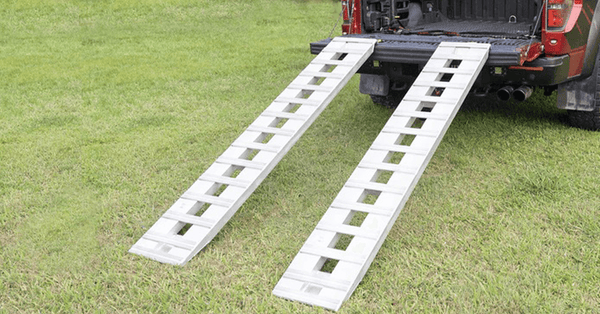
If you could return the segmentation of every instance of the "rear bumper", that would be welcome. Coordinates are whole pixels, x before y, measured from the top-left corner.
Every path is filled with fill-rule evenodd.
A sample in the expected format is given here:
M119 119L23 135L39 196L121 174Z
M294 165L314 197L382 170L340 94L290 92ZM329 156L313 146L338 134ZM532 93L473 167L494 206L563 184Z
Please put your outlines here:
M522 50L526 52L527 46L533 42L525 39L509 39L449 36L374 34L348 35L363 38L374 38L379 40L373 54L364 66L360 69L358 73L385 74L391 77L397 76L390 72L394 66L389 67L385 65L410 64L418 64L420 69L428 60L441 41L489 43L491 45L489 58L484 69L475 85L485 85L494 84L498 85L523 84L535 86L551 86L567 81L569 65L569 55L548 58L542 57L530 62L520 64ZM325 39L311 44L311 54L318 54L332 39ZM377 67L372 66L375 59L381 64ZM499 66L502 71L497 70Z

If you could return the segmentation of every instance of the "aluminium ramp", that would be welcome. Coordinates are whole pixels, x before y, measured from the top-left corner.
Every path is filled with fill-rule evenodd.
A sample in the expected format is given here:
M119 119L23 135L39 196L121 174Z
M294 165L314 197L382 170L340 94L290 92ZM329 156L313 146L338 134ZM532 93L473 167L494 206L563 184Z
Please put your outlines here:
M350 177L273 290L273 294L280 297L326 308L337 311L345 300L349 298L362 279L435 151L486 61L489 54L489 44L443 42L439 46L364 157Z
M298 76L273 102L232 144L132 247L129 251L162 262L177 265L183 265L208 244L314 121L373 52L376 39L333 38L333 40Z

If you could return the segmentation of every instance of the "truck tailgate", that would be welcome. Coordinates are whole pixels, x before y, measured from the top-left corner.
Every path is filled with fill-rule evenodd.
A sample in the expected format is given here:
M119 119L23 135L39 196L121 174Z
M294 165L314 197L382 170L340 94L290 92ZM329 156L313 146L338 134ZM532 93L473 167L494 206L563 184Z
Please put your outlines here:
M371 59L377 60L385 62L406 63L414 63L425 64L429 59L439 44L444 41L449 42L466 42L487 43L491 45L490 54L489 58L486 64L492 66L517 66L521 65L530 45L535 45L540 43L540 39L516 39L485 37L467 37L438 35L406 35L384 34L354 34L349 36L363 38L374 38L379 40ZM325 39L317 42L311 43L311 54L318 54L332 39Z

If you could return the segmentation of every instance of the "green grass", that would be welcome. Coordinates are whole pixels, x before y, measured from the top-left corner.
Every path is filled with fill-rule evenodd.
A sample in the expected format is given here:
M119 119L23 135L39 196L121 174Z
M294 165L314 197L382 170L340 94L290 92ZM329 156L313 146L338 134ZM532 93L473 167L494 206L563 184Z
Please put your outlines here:
M373 105L368 97L359 94L355 77L210 244L184 267L172 267L130 254L126 251L275 97L311 59L307 43L327 37L340 11L337 1L205 1L173 0L118 1L0 0L0 312L79 312L244 313L327 312L272 296L271 290L392 112ZM536 94L523 104L478 104L475 98L461 110L360 286L339 313L396 312L475 312L594 313L600 308L600 134L565 126L565 113L554 108L555 99Z

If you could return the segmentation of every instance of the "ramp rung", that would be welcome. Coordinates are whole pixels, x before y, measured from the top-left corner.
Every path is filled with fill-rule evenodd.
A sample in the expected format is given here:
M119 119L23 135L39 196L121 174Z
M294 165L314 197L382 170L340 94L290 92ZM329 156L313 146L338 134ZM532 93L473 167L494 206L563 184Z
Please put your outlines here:
M282 148L278 147L262 143L252 142L247 142L237 141L231 144L231 146L236 147L245 148L276 153Z
M457 53L434 53L431 57L431 59L455 60L472 61L479 61L480 59L479 55L455 54Z
M166 244L185 249L189 250L193 250L197 243L183 239L178 239L174 236L162 235L148 231L146 234L144 234L143 238L160 243Z
M294 113L285 112L269 111L264 111L261 116L271 117L300 120L306 120L310 117L305 115Z
M182 198L198 201L203 203L207 203L224 207L229 207L234 202L233 200L223 199L219 197L212 196L193 192L188 190L182 196Z
M214 225L214 222L204 218L197 216L169 211L167 211L167 212L163 214L163 218L171 219L177 221L200 226L210 228Z
M350 225L342 224L336 224L332 223L320 222L316 227L316 229L333 232L345 234L362 237L374 240L378 240L379 235L375 233L363 230L363 228Z
M359 49L345 48L327 48L327 47L322 50L322 51L331 53L354 54L360 54L364 53L364 49Z
M361 162L358 166L358 167L370 169L374 169L383 170L402 173L411 174L416 174L417 170L419 169L409 168L397 164L393 164L384 162Z
M376 144L376 143L371 146L372 151L373 150L379 150L393 152L397 152L409 154L422 155L427 155L428 151L421 149L416 149L409 146L401 145L394 145Z
M331 272L337 276L346 273L351 283L346 290L330 288L312 277L294 275L295 270L289 268L275 288L274 294L284 297L337 310L359 284L411 193L474 82L481 71L489 53L490 44L464 43L446 43L442 42L417 79L415 85L411 87L392 117L416 118L436 120L423 123L424 129L409 128L402 124L406 119L390 119L374 142L365 156L358 166L361 170L355 172L346 183L292 263L293 266L302 265L302 269L310 270L322 267L323 257L344 261L350 263L338 263ZM338 234L346 234L355 236L348 247L349 252L338 250L328 247L322 247L335 240ZM369 233L363 233L363 227L348 226L339 222L349 220L351 214L346 211L369 213L362 224L369 227ZM360 193L357 189L382 192L373 204L366 204L358 201ZM371 182L373 170L386 170L394 173L387 183ZM400 152L408 154L397 164L389 164L390 152ZM411 145L400 145L396 144L403 134L416 136ZM459 73L464 75L451 77L448 82L437 82L440 73ZM406 108L432 107L424 102L431 102L437 105L429 112L407 110ZM422 95L427 94L436 88L449 88L443 91L439 97ZM453 65L451 60L467 60L456 64L457 68L444 68ZM335 300L325 302L320 299L321 293ZM314 258L305 254L315 255L322 258ZM408 174L401 176L393 176L397 173Z
M288 269L285 274L286 278L305 282L321 286L339 290L344 290L349 288L352 282L341 280L331 278L331 275L327 276L323 273L318 273L315 271L311 272L307 272L295 269Z
M218 183L223 184L240 187L244 188L250 185L250 182L234 178L222 176L212 175L204 173L204 174L200 176L199 180Z
M440 97L436 96L424 96L410 95L407 93L403 100L404 101L428 102L439 103L451 104L451 105L455 104L458 100L453 98Z
M364 54L365 49L369 48L370 44L369 39L365 39L353 38L354 40L353 42L351 38L344 38L344 40L340 41L341 38L334 38L331 45L324 47L324 51L331 53L339 53L360 54L360 55Z
M374 205L361 203L351 202L346 202L338 201L334 200L334 202L330 206L334 208L344 209L374 214L386 216L390 216L394 210L393 208L384 208Z
M200 233L186 233L187 240L194 234L201 234L191 249L189 244L184 251L179 247L173 253L185 255L180 258L167 255L164 251L151 249L148 244L152 242L143 236L140 240L133 245L130 252L171 264L183 265L209 243L212 239L254 191L335 97L373 52L377 39L359 39L347 37L333 39L326 52L321 53L298 76L244 132L234 142L196 182L193 186L180 197L175 208L166 212L150 230L161 230L179 227L178 223L183 222L208 228L208 230L193 228ZM197 216L182 213L190 212L194 206L199 205L195 202L206 203L222 207L214 219L208 222ZM209 187L211 182L228 185L221 196L216 197L201 189ZM229 166L241 167L239 177L245 180L220 175L226 172ZM274 134L273 140L266 143L252 142L259 136L256 132ZM248 150L260 150L254 161L243 159ZM305 77L312 74L314 78L325 77L325 82L320 85L305 84L319 81ZM288 104L301 104L296 113L287 112ZM274 123L282 123L278 120L288 119L282 129L274 127ZM329 60L341 57L344 51L353 51L341 60ZM307 92L298 92L297 89L315 92L306 97ZM165 239L172 244L177 244L171 239ZM322 65L338 65L336 68ZM211 215L216 213L212 207Z
M422 70L421 72L430 73L439 73L458 74L462 74L467 75L472 74L473 70L468 70L457 68L441 68L429 67L426 65Z
M331 90L335 87L331 86L325 86L306 84L291 84L287 87L291 89L308 90L326 92L332 91Z
M301 76L310 77L315 77L330 78L339 79L343 78L343 75L338 73L328 72L305 71L304 71L301 74Z
M228 164L248 168L262 170L266 165L265 163L257 162L244 159L234 158L220 157L216 160L217 163Z
M342 60L321 59L317 57L310 63L315 64L329 65L346 66L352 66L353 62L350 62Z
M291 136L296 132L293 130L285 129L273 127L262 127L252 125L248 127L247 131L251 131L256 132L273 134L278 135Z
M320 106L322 103L319 101L303 98L299 98L281 97L277 97L274 102L286 103L293 104L298 104L310 106Z
M382 131L382 132L391 133L403 134L412 135L416 135L432 137L437 137L440 133L432 130L426 130L414 128L406 128L390 126L386 126Z
M425 119L441 120L445 120L449 118L447 114L437 114L429 112L415 111L414 111L397 110L397 111L393 113L393 116L400 117L411 117Z
M349 187L375 191L386 192L396 194L403 194L404 188L400 188L381 183L373 182L356 181L352 180L348 180L345 185L345 186Z
M357 264L361 264L367 258L364 256L362 256L345 251L343 251L327 247L322 247L314 246L309 244L305 244L300 251L302 253L314 255L328 258Z
M453 83L449 82L433 81L426 81L422 80L424 81L415 81L412 86L430 87L431 86L438 88L449 88L460 89L464 88L467 83L465 82Z

